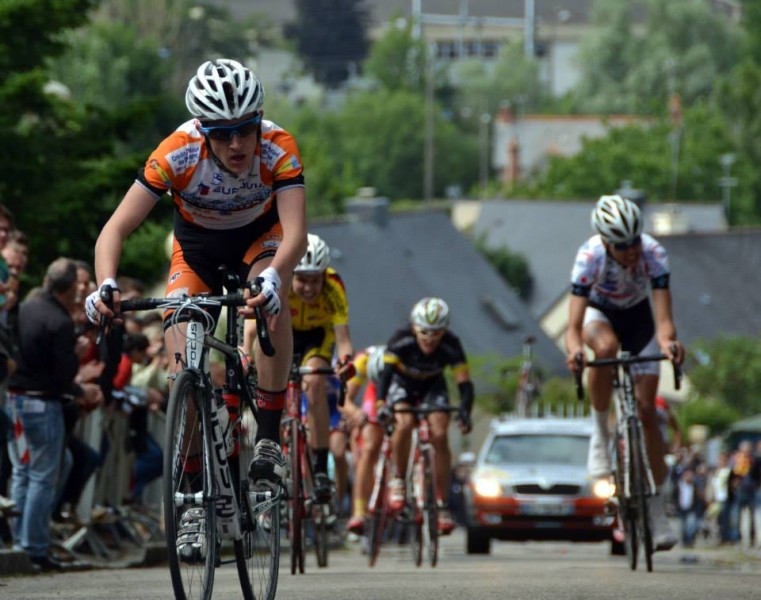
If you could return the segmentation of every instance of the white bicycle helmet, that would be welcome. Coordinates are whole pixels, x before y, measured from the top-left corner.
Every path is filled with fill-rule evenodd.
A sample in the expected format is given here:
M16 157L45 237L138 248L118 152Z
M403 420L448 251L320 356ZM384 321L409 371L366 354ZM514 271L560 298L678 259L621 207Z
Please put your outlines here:
M252 71L237 61L229 59L219 59L203 63L188 83L185 100L187 108L192 115L202 120L228 120L237 119L260 110L264 100L264 90L258 79Z
M410 320L415 327L425 330L438 330L445 329L449 324L449 308L445 301L439 298L431 297L427 297L418 301L414 306L410 315Z
M592 226L606 243L624 243L629 242L641 234L643 226L640 209L635 203L618 195L603 195L598 201L592 213Z
M320 237L315 234L308 234L308 242L306 252L297 266L293 271L297 273L323 273L327 268L330 261L330 251L329 247Z
M367 379L373 381L378 381L380 375L384 369L385 365L385 361L384 359L386 347L384 344L379 346L372 346L367 349L368 358L367 363Z

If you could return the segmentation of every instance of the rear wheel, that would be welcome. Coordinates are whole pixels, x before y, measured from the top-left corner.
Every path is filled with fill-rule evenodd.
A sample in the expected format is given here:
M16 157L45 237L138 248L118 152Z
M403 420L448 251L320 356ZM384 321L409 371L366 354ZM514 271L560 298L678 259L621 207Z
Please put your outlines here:
M213 453L210 426L211 397L207 394L208 386L202 386L196 373L182 370L177 376L169 396L166 418L163 489L164 515L169 567L175 598L179 600L209 600L212 595L215 569L218 559L216 512L212 479L213 467ZM180 557L177 546L183 514L188 510L197 511L202 508L203 513L196 513L195 520L199 527L198 536L200 547L194 557Z

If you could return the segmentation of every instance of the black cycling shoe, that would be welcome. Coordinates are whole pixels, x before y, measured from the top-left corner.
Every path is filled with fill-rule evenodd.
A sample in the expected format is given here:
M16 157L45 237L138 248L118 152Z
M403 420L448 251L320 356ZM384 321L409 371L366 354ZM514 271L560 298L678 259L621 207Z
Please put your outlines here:
M333 489L333 484L328 475L324 473L316 473L314 477L314 486L313 493L316 503L321 504L326 504L331 502Z

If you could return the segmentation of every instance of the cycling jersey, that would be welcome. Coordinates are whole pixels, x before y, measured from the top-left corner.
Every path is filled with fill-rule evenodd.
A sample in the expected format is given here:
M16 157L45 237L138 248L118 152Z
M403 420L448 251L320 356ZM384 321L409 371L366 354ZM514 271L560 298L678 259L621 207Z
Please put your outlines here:
M289 302L294 339L294 352L302 356L304 362L313 356L322 356L329 364L332 360L335 336L334 330L335 326L348 325L349 320L347 295L342 279L334 269L329 268L325 271L323 287L317 299L311 302L306 302L291 289L289 293Z
M643 233L641 257L634 268L626 268L613 259L608 253L604 243L599 235L594 236L581 246L576 257L571 276L573 295L588 296L590 305L606 309L625 309L633 307L649 297L650 289L667 289L669 284L669 267L667 254L662 245L649 235Z
M291 313L292 327L298 331L304 331L320 327L333 327L341 325L348 325L348 302L345 287L341 278L335 270L328 268L325 272L324 283L318 298L312 302L306 302L298 296L291 290L289 294L289 302Z
M432 354L425 354L418 346L413 329L409 326L396 331L388 341L386 355L386 363L392 365L393 377L381 376L378 391L378 398L389 400L388 394L393 380L394 387L401 387L412 396L418 397L435 388L439 388L444 380L443 372L446 367L451 367L455 373L467 370L467 361L459 338L448 329Z
M203 135L198 131L198 121L193 119L183 124L162 142L150 156L137 180L158 198L165 192L169 191L183 220L205 229L222 230L235 229L253 222L265 213L272 205L275 191L304 186L301 161L295 141L289 133L270 121L263 120L261 126L261 139L257 147L251 171L239 176L228 171L213 157Z

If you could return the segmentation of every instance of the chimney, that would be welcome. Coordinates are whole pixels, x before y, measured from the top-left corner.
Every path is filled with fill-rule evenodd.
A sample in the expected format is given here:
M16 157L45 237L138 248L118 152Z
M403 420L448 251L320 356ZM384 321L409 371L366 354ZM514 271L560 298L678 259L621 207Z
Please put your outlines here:
M372 222L377 226L381 228L385 227L388 222L388 210L389 202L388 198L376 196L376 189L373 187L362 187L357 190L356 196L347 198L345 204L345 213L351 219L357 221L367 221Z

